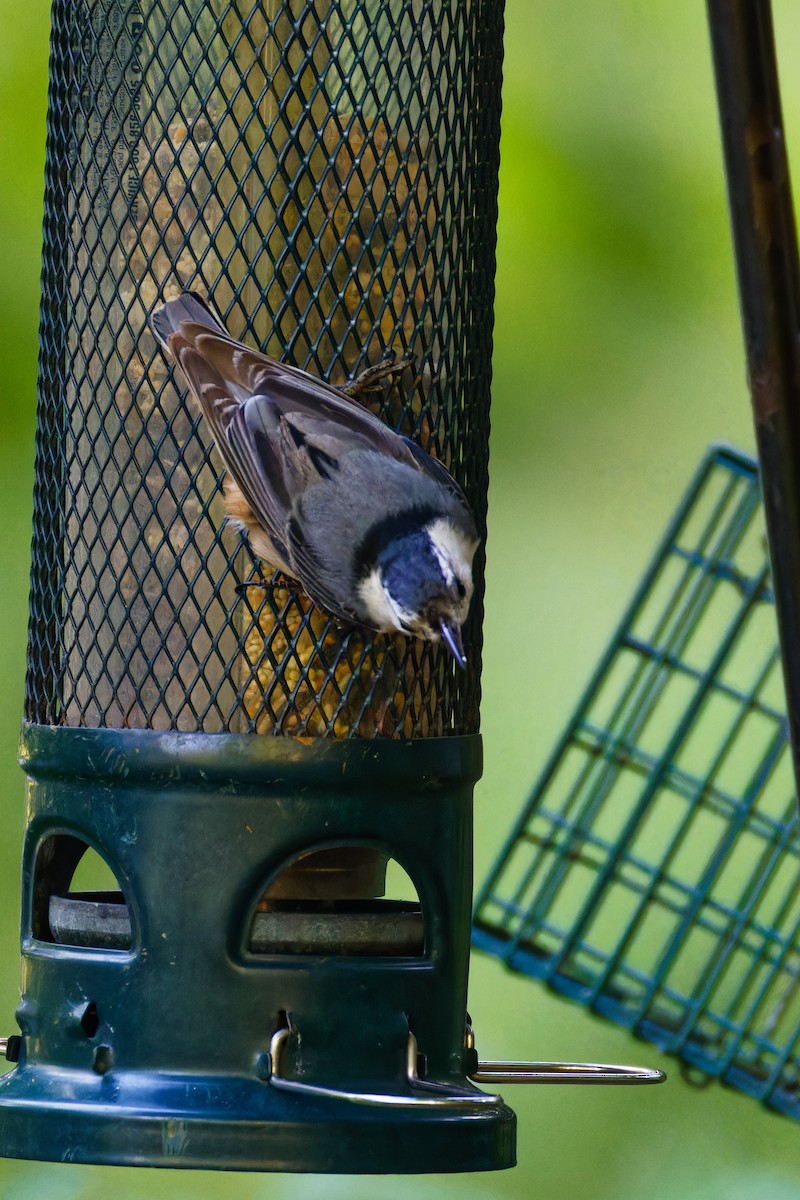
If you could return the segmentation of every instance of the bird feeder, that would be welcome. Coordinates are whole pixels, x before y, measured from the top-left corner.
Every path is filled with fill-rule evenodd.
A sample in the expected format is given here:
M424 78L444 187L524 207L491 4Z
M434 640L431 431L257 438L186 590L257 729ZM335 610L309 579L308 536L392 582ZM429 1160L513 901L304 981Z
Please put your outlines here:
M545 1082L656 1083L661 1073L597 1065L480 1063L466 1006L471 904L472 788L482 769L478 719L484 560L478 552L463 674L443 646L337 626L284 577L264 578L242 539L222 522L221 471L208 434L149 331L152 310L187 287L208 296L231 334L340 386L395 353L404 370L373 373L364 398L377 414L445 464L465 490L483 538L485 530L502 17L500 1L360 0L208 4L199 0L55 0L53 14L29 660L21 758L29 779L23 863L21 1033L5 1040L14 1068L0 1079L0 1153L9 1156L165 1166L360 1172L468 1171L513 1166L516 1118L500 1097L475 1085L522 1078ZM101 859L112 882L102 890L75 884L87 855Z
M485 534L502 10L498 0L440 5L421 0L267 0L213 4L196 0L55 0L53 7L29 659L21 757L28 779L24 845L20 1033L6 1042L14 1067L0 1080L0 1154L105 1163L316 1171L434 1172L508 1167L514 1162L514 1113L470 1080L478 1062L466 1014L471 888L471 796L482 763L478 729L483 565L465 637L469 666L462 675L441 647L338 627L284 579L262 580L243 541L222 522L220 464L181 380L174 378L147 325L151 310L186 287L209 296L232 334L338 385L395 350L414 365L366 398L377 413L444 462L463 486ZM86 853L97 854L115 879L103 892L71 887Z
M479 897L473 935L475 945L677 1057L693 1081L719 1080L799 1120L800 1026L798 940L800 936L800 824L796 799L800 758L800 530L798 445L800 275L769 2L708 0L748 370L760 462L727 447L713 447L694 479L644 579Z
M712 449L692 483L645 578L478 899L473 943L501 958L512 970L543 980L553 991L628 1029L679 1059L692 1081L719 1080L799 1120L800 1024L797 945L800 926L800 833L772 583L763 532L763 516L756 463L747 456L723 446Z

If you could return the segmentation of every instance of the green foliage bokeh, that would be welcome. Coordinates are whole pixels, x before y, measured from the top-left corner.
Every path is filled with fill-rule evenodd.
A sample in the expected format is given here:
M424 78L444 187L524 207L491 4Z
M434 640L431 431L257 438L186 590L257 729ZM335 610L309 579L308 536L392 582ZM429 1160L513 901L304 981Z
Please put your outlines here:
M484 706L485 776L476 796L476 878L483 878L528 787L575 703L679 495L708 441L723 437L747 448L752 444L704 6L671 0L508 1L496 311ZM796 1195L797 1127L716 1086L699 1092L681 1082L676 1065L662 1062L673 1078L660 1089L520 1089L506 1094L518 1112L520 1165L514 1172L472 1177L391 1179L380 1185L386 1197L570 1197L574 1200L756 1200ZM0 775L3 810L0 946L0 1033L12 1032L18 985L18 889L24 779L15 763L24 671L48 29L46 0L0 0L4 52L0 76L0 305L2 436L0 440ZM483 1056L660 1062L655 1052L476 955L469 999ZM99 1200L111 1190L125 1200L156 1196L225 1198L372 1197L375 1180L205 1175L0 1161L0 1192L5 1200L26 1200L44 1193L56 1200ZM800 39L800 9L790 0L775 4L789 141L800 149L800 85L790 67Z

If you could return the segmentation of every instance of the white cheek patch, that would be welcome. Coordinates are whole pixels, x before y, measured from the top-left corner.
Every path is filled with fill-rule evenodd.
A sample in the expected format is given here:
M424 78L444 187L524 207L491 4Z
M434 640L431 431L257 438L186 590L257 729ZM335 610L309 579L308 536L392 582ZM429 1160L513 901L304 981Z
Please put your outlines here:
M357 593L372 624L381 631L393 631L406 632L418 623L414 614L404 609L395 602L382 583L378 568L374 568L358 585Z
M435 538L431 534L431 547L440 567L444 580L448 587L452 587L456 581L456 577L449 558Z
M458 579L466 590L465 600L467 607L474 589L472 574L472 561L479 543L465 535L445 518L438 518L427 526L432 548L436 556L446 581L451 586Z

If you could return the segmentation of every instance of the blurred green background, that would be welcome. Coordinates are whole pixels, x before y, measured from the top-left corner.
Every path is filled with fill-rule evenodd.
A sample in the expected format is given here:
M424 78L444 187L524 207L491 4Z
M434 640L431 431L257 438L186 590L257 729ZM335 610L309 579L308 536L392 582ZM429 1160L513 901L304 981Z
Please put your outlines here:
M476 878L483 879L526 792L575 702L706 443L717 438L752 446L704 6L694 0L581 0L508 0L498 263L484 710L486 770L477 794ZM569 1197L573 1200L702 1200L778 1200L797 1195L800 1128L717 1086L695 1091L654 1051L477 955L473 962L470 1003L482 1056L633 1060L668 1068L671 1082L659 1089L506 1089L519 1117L519 1168L510 1172L480 1176L392 1178L380 1184L384 1197ZM25 649L48 22L47 0L0 0L4 52L0 61L2 436L0 440L0 784L3 812L0 948L0 1033L13 1032L18 989L18 885L23 783L16 761ZM0 1161L0 1195L7 1200L47 1195L52 1200L157 1197L259 1198L372 1197L375 1179L249 1176L125 1170ZM782 0L775 7L789 140L800 175L800 73L792 70L800 43L800 5Z

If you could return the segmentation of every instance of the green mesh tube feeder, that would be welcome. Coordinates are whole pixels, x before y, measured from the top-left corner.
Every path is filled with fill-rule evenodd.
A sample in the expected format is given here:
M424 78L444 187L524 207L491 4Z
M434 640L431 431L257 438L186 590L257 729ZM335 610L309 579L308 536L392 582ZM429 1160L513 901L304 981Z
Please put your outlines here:
M338 628L281 579L255 588L249 550L222 520L221 471L199 417L153 341L147 317L160 302L187 286L211 297L231 333L337 384L396 349L413 359L416 369L374 395L374 410L446 463L460 481L485 534L502 6L494 0L443 5L401 1L229 3L55 0L53 8L29 663L21 758L29 780L23 855L22 995L9 1072L0 1079L0 1154L88 1162L278 1170L410 1172L491 1169L513 1165L515 1119L508 1106L470 1080L478 1062L466 1016L471 880L471 794L481 768L478 729L483 561L465 639L470 666L462 675L438 647ZM87 851L98 854L117 879L105 892L72 892L73 873ZM410 895L384 895L389 862L407 873Z

